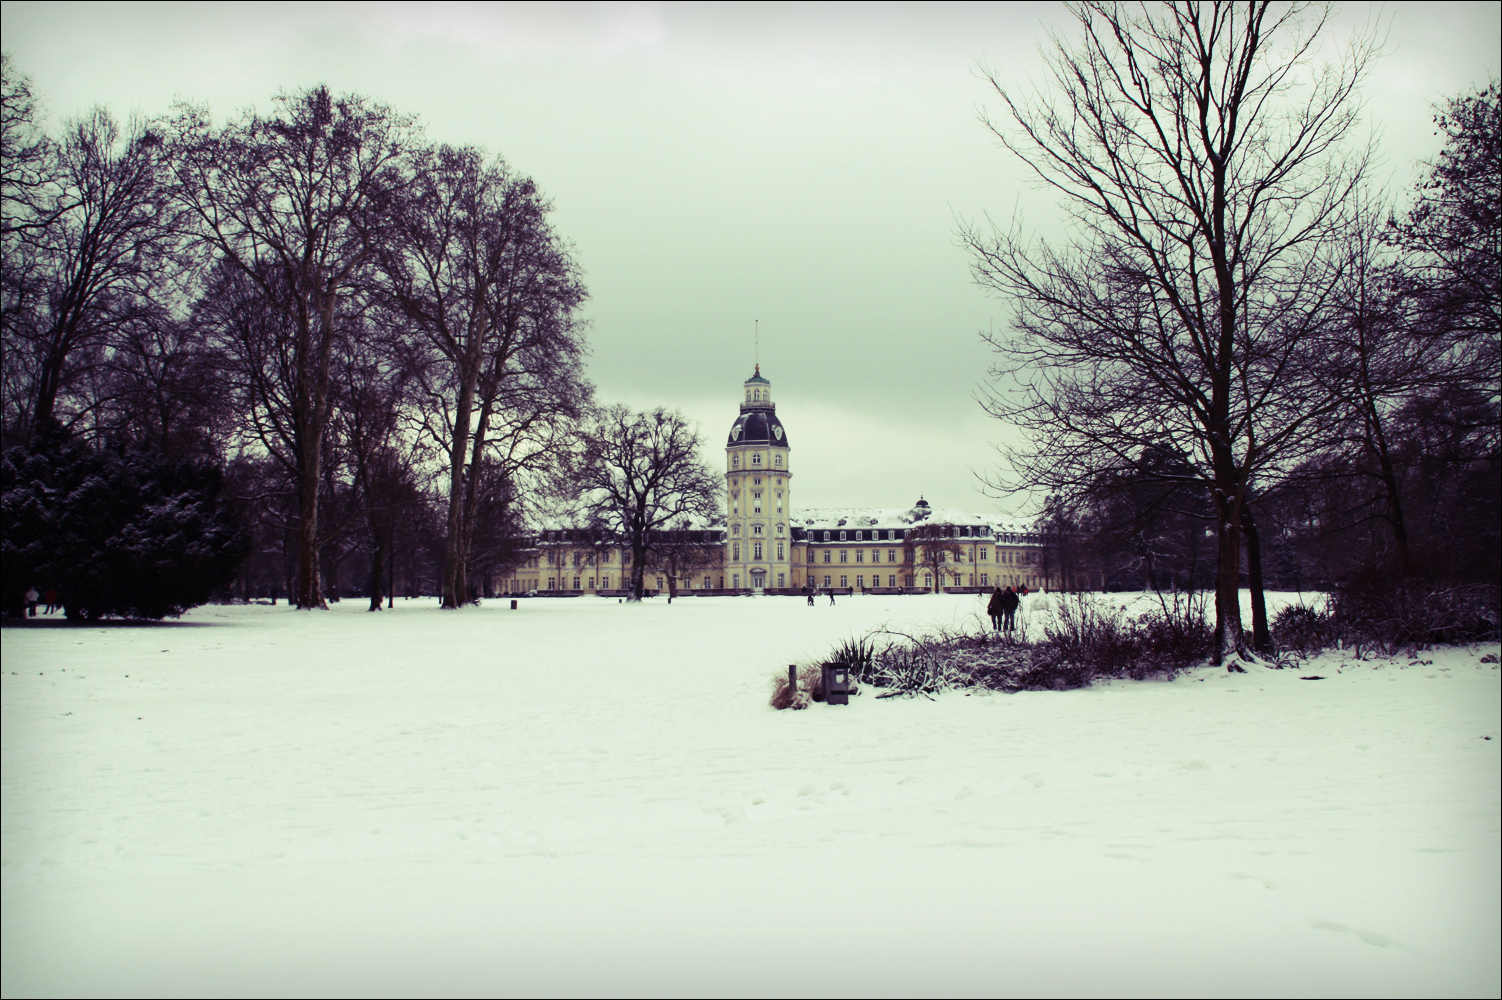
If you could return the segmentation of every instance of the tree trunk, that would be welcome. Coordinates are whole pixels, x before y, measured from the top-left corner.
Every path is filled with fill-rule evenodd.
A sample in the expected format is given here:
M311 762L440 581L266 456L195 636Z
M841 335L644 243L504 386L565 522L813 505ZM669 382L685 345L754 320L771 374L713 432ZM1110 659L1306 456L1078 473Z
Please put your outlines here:
M1253 624L1253 648L1262 655L1270 656L1274 654L1266 608L1260 548L1260 538L1249 506L1243 505L1242 510L1242 526L1246 539L1247 565Z
M462 606L467 600L464 566L463 529L466 488L467 456L477 376L473 364L467 364L461 378L450 447L450 490L446 527L444 580L441 607L450 609Z
M632 550L633 561L632 572L631 593L629 600L639 602L643 596L643 585L646 562L646 551L645 546L638 543L633 545Z

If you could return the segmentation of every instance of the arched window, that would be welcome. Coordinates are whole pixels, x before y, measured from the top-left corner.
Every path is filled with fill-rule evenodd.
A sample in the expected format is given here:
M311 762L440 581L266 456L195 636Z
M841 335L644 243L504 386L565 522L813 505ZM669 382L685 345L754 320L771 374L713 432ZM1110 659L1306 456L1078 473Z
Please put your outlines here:
M753 549L753 558L756 560L760 560L763 558L762 543L756 542Z
M760 466L762 463L762 453L754 453L752 459L752 466Z
M740 547L738 542L733 544L733 561L740 561Z

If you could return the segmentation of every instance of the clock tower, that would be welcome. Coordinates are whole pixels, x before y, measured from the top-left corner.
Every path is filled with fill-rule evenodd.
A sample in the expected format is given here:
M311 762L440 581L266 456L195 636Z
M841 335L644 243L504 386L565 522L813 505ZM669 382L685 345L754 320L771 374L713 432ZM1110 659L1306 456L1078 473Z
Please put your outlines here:
M792 587L789 444L771 398L769 381L761 375L758 364L753 375L744 384L745 395L727 441L727 495L729 536L727 541L726 566L727 585L738 590Z

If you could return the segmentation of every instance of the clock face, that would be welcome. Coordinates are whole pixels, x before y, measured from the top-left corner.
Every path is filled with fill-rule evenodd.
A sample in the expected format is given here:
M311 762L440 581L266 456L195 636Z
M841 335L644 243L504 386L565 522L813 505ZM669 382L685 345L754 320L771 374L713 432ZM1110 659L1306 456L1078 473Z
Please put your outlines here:
M783 436L783 429L779 426L773 426L773 434L776 439L780 441Z

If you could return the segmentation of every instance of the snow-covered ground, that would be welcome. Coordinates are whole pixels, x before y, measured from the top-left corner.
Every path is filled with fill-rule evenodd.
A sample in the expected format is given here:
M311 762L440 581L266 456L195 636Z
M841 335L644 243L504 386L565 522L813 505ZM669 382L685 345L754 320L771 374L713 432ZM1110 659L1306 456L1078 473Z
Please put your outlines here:
M771 674L882 622L910 628L975 617L975 597L859 597L809 609L799 598L692 598L633 607L599 599L497 601L455 614L418 600L374 616L352 600L325 614L266 607L207 607L164 625L3 630L3 991L5 995L716 994L1495 996L1499 993L1499 680L1495 644L1370 663L1330 654L1297 672L1197 670L1172 682L1114 683L1073 692L876 700L779 714L766 706Z

